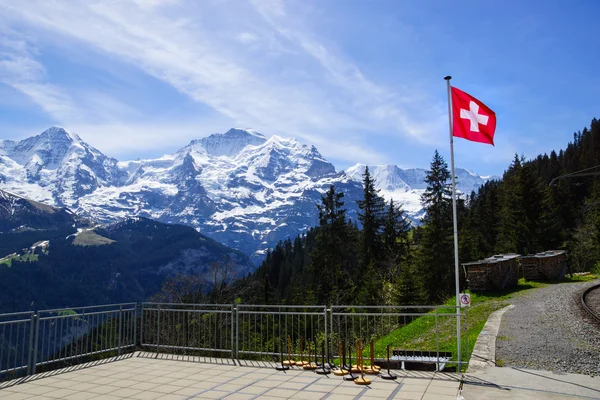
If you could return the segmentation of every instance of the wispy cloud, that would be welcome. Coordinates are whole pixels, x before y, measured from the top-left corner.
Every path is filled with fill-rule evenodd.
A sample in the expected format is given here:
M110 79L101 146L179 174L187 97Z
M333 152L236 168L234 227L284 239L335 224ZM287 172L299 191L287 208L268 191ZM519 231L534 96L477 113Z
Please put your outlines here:
M0 7L2 12L11 23L22 25L40 41L50 40L92 48L118 60L127 63L168 84L195 101L210 107L233 125L254 127L268 133L296 136L319 147L326 156L340 160L380 163L386 160L382 152L369 147L363 138L356 135L354 144L339 145L358 130L368 129L427 143L436 142L436 131L441 125L435 108L429 109L426 120L419 118L423 103L402 97L388 88L369 79L356 65L318 39L286 8L288 3L274 0L235 3L236 13L227 13L228 4L209 2L150 1L114 2L59 2L6 0ZM139 119L136 109L98 91L84 96L44 80L44 68L22 42L9 50L13 58L7 59L4 69L21 71L20 75L11 75L3 82L27 95L48 113L65 125L85 126L88 118L100 127L131 126ZM210 16L224 13L228 16L216 26ZM257 50L262 50L266 57L257 57Z

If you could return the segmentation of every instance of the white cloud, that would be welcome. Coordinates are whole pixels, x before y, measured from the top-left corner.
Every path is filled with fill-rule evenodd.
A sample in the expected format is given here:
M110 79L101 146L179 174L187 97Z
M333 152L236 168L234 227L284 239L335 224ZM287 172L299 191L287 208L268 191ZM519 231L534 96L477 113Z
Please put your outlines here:
M87 46L137 67L146 73L167 83L196 102L210 106L234 125L251 126L267 133L289 135L318 146L324 155L342 160L382 163L384 155L365 145L365 140L356 134L353 145L347 144L351 133L364 128L396 135L403 134L417 141L430 142L435 140L438 116L429 117L424 124L418 122L421 103L414 105L391 90L368 79L360 69L318 40L296 20L296 16L285 8L287 3L278 0L252 2L253 8L237 2L234 12L229 12L223 27L213 21L213 14L226 13L232 5L209 2L189 2L184 5L174 1L92 2L61 2L6 0L0 7L0 11L11 22L25 25L39 40L60 41L76 46ZM18 69L19 62L30 77L23 81L12 79L7 83L29 96L60 122L67 126L86 126L84 118L90 119L96 126L117 127L120 123L131 128L139 118L134 107L127 107L116 99L100 96L83 96L40 79L39 63L30 57L23 60L12 60L3 68ZM263 46L266 57L256 57L256 52L240 51L240 43L248 45ZM158 138L162 134L153 128L146 133ZM253 27L260 27L259 34L251 33Z
M248 32L243 32L239 34L236 37L237 40L244 44L251 44L257 42L259 39L256 35Z

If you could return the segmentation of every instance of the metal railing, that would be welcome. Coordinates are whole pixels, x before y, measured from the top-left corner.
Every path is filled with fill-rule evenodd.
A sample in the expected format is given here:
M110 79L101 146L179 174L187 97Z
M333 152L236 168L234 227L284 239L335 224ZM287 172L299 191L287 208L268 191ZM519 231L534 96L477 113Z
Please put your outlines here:
M137 303L125 303L127 304L106 305L47 310L39 311L36 317L36 324L33 355L32 373L35 373L37 367L45 365L113 351L118 356L122 351L135 346L136 317Z
M18 376L24 373L30 374L31 358L31 351L34 328L34 312L24 312L20 313L0 314L0 381L8 377Z
M234 345L234 310L232 305L207 304L155 303L143 302L141 308L140 343L142 347L153 349L158 353L163 349L169 349L178 351L199 352L209 352L232 356Z
M296 356L300 353L300 346L306 348L305 341L310 340L316 347L327 340L327 308L323 306L295 306L273 305L245 305L241 304L236 306L236 355L239 359L241 354L250 357L271 356L276 356L282 353L287 353L288 337L290 342L290 353Z
M355 341L360 339L369 353L368 342L372 339L376 344L373 356L384 359L387 343L412 355L417 351L425 351L435 364L457 364L457 354L450 360L440 356L456 343L456 308L451 306L354 306L350 305L320 306L155 303L145 302L47 310L32 312L0 314L0 381L91 359L121 354L138 348L159 353L165 352L222 357L271 360L288 353L288 339L291 353L296 358L302 351L306 356L308 341L312 346L312 353L333 362L341 357L339 349L342 340L352 347ZM466 322L461 337L468 339ZM462 360L468 360L468 355L463 352ZM468 340L463 349L469 349Z
M365 306L340 305L331 307L329 317L330 334L329 339L332 358L337 360L339 356L340 341L345 340L352 349L357 340L361 340L366 352L370 354L369 341L373 340L376 344L374 351L374 356L381 359L386 357L386 347L388 343L403 350L412 351L418 351L428 355L428 362L438 365L449 363L448 359L439 355L448 351L448 343L456 344L456 332L455 327L457 315L455 306ZM405 328L408 337L403 337L399 333L399 328ZM451 340L446 337L440 338L441 330L445 333L450 332ZM464 322L463 327L466 334L468 327ZM457 360L452 360L451 364L456 364ZM464 338L468 339L468 335L464 334ZM447 329L450 324L453 329ZM432 338L426 341L422 338ZM464 313L459 315L464 318ZM468 344L463 348L468 349Z
M120 304L46 310L35 312L0 314L0 381L35 373L41 369L63 366L90 357L100 358L106 355L118 355L136 346L137 314L137 303Z

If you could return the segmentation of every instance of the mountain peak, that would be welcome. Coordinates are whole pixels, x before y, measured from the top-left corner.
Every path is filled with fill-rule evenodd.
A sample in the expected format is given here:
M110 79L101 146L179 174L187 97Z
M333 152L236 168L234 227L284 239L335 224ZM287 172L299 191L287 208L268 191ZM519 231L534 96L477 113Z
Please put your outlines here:
M201 145L209 155L216 156L232 156L238 153L244 148L249 145L259 145L263 143L267 140L265 136L254 130L250 129L240 129L234 128L224 133L213 134L200 140Z
M229 137L234 137L238 138L248 136L253 136L261 139L265 139L266 141L266 137L261 133L253 129L249 128L244 129L240 128L232 128L224 134L224 136Z
M82 142L81 138L76 134L71 132L64 128L59 126L53 126L40 134L39 137L45 139L49 141L60 141L67 140L73 142Z

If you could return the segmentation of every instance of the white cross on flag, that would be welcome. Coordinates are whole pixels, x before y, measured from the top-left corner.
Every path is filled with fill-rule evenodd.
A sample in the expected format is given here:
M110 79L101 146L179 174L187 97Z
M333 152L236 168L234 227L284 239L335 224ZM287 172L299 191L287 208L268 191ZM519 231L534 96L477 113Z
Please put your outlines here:
M479 100L472 96L452 86L453 132L453 136L464 138L471 141L486 143L494 145L493 141L496 125L496 117L495 113Z

